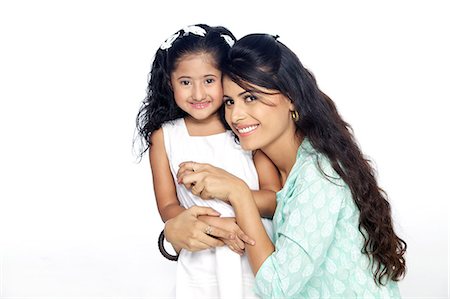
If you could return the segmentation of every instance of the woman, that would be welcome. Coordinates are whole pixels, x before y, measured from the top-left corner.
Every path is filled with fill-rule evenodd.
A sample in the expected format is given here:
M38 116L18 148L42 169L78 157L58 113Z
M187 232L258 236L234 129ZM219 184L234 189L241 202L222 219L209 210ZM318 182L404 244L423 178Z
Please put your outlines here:
M237 223L243 231L255 241L254 245L246 247L252 269L256 276L256 291L262 298L396 298L400 297L396 282L404 276L406 243L396 235L393 229L390 206L383 190L378 187L372 167L364 157L351 134L350 127L339 115L333 102L318 87L312 74L305 69L295 54L272 36L263 34L253 34L240 39L231 49L229 62L223 71L225 118L245 150L261 149L277 167L283 187L277 194L277 208L273 217L275 235L272 242L263 228L256 205L250 190L244 182L221 169L205 164L190 162L182 163L178 173L179 181L194 194L206 199L217 198L230 203L235 210ZM169 241L179 245L185 230L176 230L182 225L187 229L194 226L191 211L166 223L165 233Z

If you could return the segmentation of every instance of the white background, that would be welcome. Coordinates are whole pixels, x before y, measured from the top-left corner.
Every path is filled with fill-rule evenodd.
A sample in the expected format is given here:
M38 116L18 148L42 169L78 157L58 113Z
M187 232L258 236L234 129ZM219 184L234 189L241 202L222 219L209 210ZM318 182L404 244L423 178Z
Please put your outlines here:
M263 32L281 35L280 40L296 52L306 67L316 75L319 85L336 103L342 115L352 126L364 152L375 161L380 184L390 195L397 232L408 242L408 275L399 285L404 298L443 298L448 296L448 196L449 162L448 131L450 109L446 108L449 101L449 10L445 1L398 2L394 1L365 3L342 1L305 3L296 1L1 1L0 6L0 287L0 298L163 298L173 286L175 264L164 260L157 250L156 239L163 226L156 209L147 157L137 164L132 149L135 117L146 90L147 77L155 50L164 40L183 26L200 22L228 27L239 38L248 33Z

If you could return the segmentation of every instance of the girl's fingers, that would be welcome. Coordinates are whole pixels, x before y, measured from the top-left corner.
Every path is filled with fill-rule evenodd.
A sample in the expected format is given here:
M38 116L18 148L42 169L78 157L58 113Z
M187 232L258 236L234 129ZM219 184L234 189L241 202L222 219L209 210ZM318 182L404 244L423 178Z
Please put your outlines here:
M235 234L214 226L208 226L208 228L206 228L202 231L204 232L208 231L208 234L205 233L205 235L207 235L211 236L215 238L219 238L229 240L235 240L236 238Z
M237 238L241 240L247 244L251 245L255 245L255 241L248 236L242 231L238 231L240 232L237 232Z
M235 242L237 247L243 250L245 249L245 245L243 241L238 237Z
M202 239L201 237L201 242L207 246L206 248L219 247L224 245L224 242L216 238L214 238L205 234L205 235Z
M243 255L244 253L244 251L237 246L235 242L224 240L225 244L234 252L240 255Z
M220 216L220 213L213 209L209 207L194 206L188 209L190 210L192 217L193 215L196 219L199 216L205 215L210 216Z
M205 236L207 237L199 240L193 239L192 239L187 242L186 246L188 250L193 252L215 247L223 246L224 244L223 242L217 239Z

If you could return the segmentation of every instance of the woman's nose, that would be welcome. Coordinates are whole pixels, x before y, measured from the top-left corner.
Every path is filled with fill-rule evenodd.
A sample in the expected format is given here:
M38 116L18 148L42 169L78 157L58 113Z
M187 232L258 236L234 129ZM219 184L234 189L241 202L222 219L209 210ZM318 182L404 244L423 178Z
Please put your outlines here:
M239 101L235 101L235 104L230 107L226 110L228 110L230 115L230 119L233 124L237 124L241 122L241 121L245 119L246 115L245 105Z

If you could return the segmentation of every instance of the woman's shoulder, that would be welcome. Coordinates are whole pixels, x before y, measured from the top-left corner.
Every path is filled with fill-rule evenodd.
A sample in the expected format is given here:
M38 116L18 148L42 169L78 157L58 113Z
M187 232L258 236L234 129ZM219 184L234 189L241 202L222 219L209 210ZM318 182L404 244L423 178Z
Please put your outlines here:
M338 187L344 187L346 184L335 170L329 158L312 147L308 140L304 140L308 143L302 145L299 150L296 163L293 168L295 175L295 183L296 187L305 187L309 185L316 184L328 185L329 184L335 185Z

